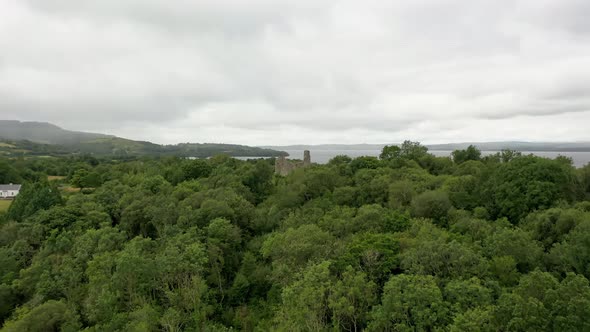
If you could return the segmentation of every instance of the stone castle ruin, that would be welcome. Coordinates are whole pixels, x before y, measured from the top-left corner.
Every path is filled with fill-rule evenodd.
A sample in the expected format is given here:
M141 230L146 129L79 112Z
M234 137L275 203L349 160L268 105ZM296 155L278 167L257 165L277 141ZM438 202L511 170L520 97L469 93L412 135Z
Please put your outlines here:
M289 160L284 156L278 157L275 162L275 174L278 174L282 176L286 176L287 175L296 169L310 166L311 162L310 151L305 149L303 161L295 161Z

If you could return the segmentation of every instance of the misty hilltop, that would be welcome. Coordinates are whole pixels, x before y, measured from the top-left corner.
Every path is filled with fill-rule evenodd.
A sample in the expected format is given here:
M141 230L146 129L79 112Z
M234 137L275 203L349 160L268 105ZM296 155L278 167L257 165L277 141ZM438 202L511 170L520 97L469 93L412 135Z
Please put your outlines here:
M111 138L115 136L100 134L74 131L66 130L55 125L45 122L24 122L12 120L0 120L0 138L8 140L26 140L37 143L63 145L77 144L83 141L86 141L103 138Z

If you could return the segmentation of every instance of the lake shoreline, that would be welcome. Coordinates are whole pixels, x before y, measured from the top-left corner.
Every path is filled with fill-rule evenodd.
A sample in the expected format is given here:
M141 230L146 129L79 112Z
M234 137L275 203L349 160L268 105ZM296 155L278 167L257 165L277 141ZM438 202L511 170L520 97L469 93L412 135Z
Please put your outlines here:
M325 164L334 157L340 155L345 155L354 158L362 156L367 156L378 157L381 152L381 149L369 149L365 150L355 149L316 149L309 147L312 163ZM538 151L528 150L526 151L519 151L524 155L532 154L541 157L553 159L558 156L563 156L571 158L574 166L580 168L590 163L590 152L584 151ZM287 152L291 159L303 159L303 149L282 149L282 151ZM453 150L429 150L429 152L438 157L445 157L450 156ZM500 152L500 150L482 150L482 155L485 156L494 154ZM242 159L273 158L271 157L249 157L241 156L235 158Z

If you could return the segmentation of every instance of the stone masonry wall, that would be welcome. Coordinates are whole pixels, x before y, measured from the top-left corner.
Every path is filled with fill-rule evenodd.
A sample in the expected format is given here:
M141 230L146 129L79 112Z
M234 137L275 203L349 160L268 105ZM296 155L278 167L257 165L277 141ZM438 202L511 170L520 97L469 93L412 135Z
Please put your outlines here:
M287 159L283 156L277 158L275 162L275 173L283 176L287 175L296 169L306 167L311 165L311 160L310 151L306 150L305 149L303 161L292 161Z

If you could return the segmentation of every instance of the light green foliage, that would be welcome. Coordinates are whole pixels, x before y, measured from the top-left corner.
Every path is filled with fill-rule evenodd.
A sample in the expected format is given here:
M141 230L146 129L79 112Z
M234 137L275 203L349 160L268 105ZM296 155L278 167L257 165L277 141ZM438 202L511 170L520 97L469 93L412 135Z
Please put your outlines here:
M12 202L12 200L0 200L0 213L7 212Z
M542 330L565 331L584 331L590 327L590 305L590 288L587 279L580 275L570 274L560 283L552 276L545 272L536 271L528 275L523 276L519 284L512 293L503 294L495 311L495 317L497 326L503 329L518 331L537 331Z
M488 308L476 308L467 310L456 315L450 327L450 332L491 332L496 331L493 322L493 316L492 309Z
M342 275L341 280L339 280L333 285L328 297L328 306L331 310L333 315L332 319L334 327L339 330L350 331L356 331L367 325L366 324L369 310L376 300L376 293L377 285L371 281L367 281L366 275L361 272L357 272L349 266Z
M241 232L239 228L226 219L219 218L212 221L207 228L207 249L210 272L209 280L211 284L215 284L220 296L223 298L229 285L229 276L237 271L239 267L240 261L239 251L241 243Z
M484 220L489 219L489 213L485 207L478 206L473 209L473 215L475 218L482 219Z
M329 295L331 284L331 280L329 270L329 262L324 262L316 265L311 265L303 271L299 279L284 289L282 293L282 305L277 317L278 330L311 331L321 331L326 329L328 325Z
M511 286L517 283L520 276L520 274L517 269L517 262L513 256L496 256L492 258L490 264L490 273L498 280L501 285L506 286Z
M273 275L279 282L284 283L292 279L295 272L309 261L318 261L329 258L334 250L334 238L330 233L323 231L315 225L305 225L295 229L291 228L283 232L277 232L268 237L262 246L261 252L264 257L272 259L273 271Z
M65 303L57 301L48 301L29 311L25 308L19 310L18 320L7 322L2 331L5 332L17 332L24 331L39 332L56 330L67 331L77 331L79 327L79 323L75 313L68 309Z
M393 276L384 286L381 304L375 307L372 312L372 320L369 325L369 330L374 331L414 331L412 330L424 331L433 330L445 326L448 310L443 300L442 292L436 284L435 279L431 276L421 276L405 275L401 275Z
M582 331L590 329L590 288L588 280L582 276L569 273L566 277L555 290L548 290L546 296L546 301L552 310L553 319L551 325L554 331Z
M445 278L465 278L483 275L485 271L485 262L478 252L470 249L467 245L459 243L458 241L449 239L444 236L432 236L431 234L421 233L412 241L412 246L403 252L401 266L408 273L426 275L433 275Z

